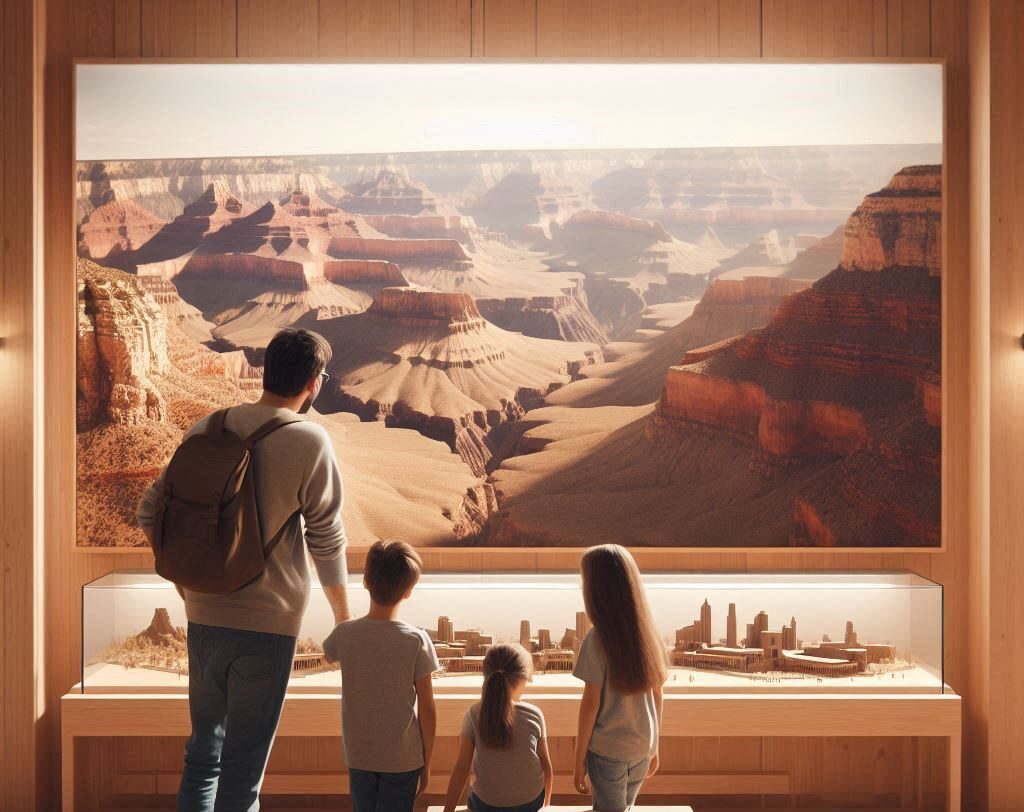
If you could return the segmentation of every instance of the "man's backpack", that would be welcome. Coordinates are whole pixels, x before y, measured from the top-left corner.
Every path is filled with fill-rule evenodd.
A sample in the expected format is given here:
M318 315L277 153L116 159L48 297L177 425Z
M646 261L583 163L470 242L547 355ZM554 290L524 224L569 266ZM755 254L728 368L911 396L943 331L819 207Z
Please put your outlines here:
M209 594L228 594L259 578L287 523L265 544L257 505L252 455L254 445L279 428L306 419L297 413L294 417L274 417L244 439L224 428L228 409L213 413L204 432L191 435L179 445L166 468L162 492L158 499L151 542L157 573L180 587Z

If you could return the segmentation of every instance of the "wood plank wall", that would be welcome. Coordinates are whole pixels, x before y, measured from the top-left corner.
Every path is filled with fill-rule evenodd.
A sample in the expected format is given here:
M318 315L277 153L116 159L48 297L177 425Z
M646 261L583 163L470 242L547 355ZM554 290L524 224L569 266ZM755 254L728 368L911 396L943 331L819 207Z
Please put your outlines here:
M709 570L907 568L942 582L946 588L946 680L959 691L967 690L967 576L972 533L977 533L978 459L974 454L973 345L970 340L974 304L968 234L967 0L289 0L48 0L45 130L45 191L46 459L45 628L51 631L45 650L45 733L51 745L50 795L57 793L58 697L79 679L80 587L110 570L148 565L139 554L86 554L73 551L75 368L73 203L71 189L71 57L208 57L619 56L776 57L943 56L948 60L947 186L945 292L945 525L948 548L942 553L658 553L644 557L646 568ZM428 566L472 569L496 565L484 552L429 555ZM867 750L845 767L869 782L878 766ZM537 567L536 557L528 553L501 563ZM793 745L779 742L774 759ZM572 568L575 555L557 563Z
M0 496L0 812L18 812L36 807L36 785L32 780L6 780L36 774L38 696L36 678L42 667L36 619L40 600L37 556L42 550L42 533L34 511L36 413L33 384L41 355L35 332L41 263L41 175L37 170L41 152L42 125L40 88L43 48L36 35L44 26L41 0L6 0L0 7L0 258Z

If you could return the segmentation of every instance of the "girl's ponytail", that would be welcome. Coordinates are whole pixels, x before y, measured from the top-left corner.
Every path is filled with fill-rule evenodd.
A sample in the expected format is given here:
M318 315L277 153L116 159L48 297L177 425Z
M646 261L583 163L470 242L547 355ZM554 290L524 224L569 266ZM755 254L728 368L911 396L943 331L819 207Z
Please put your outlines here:
M515 709L511 695L521 682L526 682L532 671L532 659L522 646L515 644L497 644L489 650L483 662L484 680L478 726L481 743L496 750L511 747L515 718Z

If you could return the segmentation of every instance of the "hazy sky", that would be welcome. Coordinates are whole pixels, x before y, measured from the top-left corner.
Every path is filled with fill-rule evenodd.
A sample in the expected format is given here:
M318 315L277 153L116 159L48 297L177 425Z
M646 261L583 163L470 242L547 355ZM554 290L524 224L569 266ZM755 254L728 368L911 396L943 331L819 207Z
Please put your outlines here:
M801 65L735 64L432 64L80 65L77 74L77 160L510 149L636 148L942 142L942 70L939 64Z

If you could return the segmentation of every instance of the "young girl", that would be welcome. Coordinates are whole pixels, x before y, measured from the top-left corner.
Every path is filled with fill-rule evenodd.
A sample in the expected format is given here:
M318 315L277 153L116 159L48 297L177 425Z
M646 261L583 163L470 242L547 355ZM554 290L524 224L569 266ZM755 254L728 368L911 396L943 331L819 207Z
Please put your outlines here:
M632 806L646 777L652 776L658 768L658 746L662 707L662 686L667 676L666 651L653 623L637 565L628 551L619 545L602 545L587 550L581 560L584 606L594 628L583 641L573 674L585 682L579 717L573 781L578 792L586 795L588 775L597 812L622 812Z
M488 651L483 662L484 681L481 701L470 707L463 720L458 757L450 779L444 812L453 812L465 788L471 766L475 776L469 795L469 809L475 812L536 812L550 802L553 773L547 746L544 716L537 707L519 701L532 670L532 657L523 647L516 644L497 644Z

